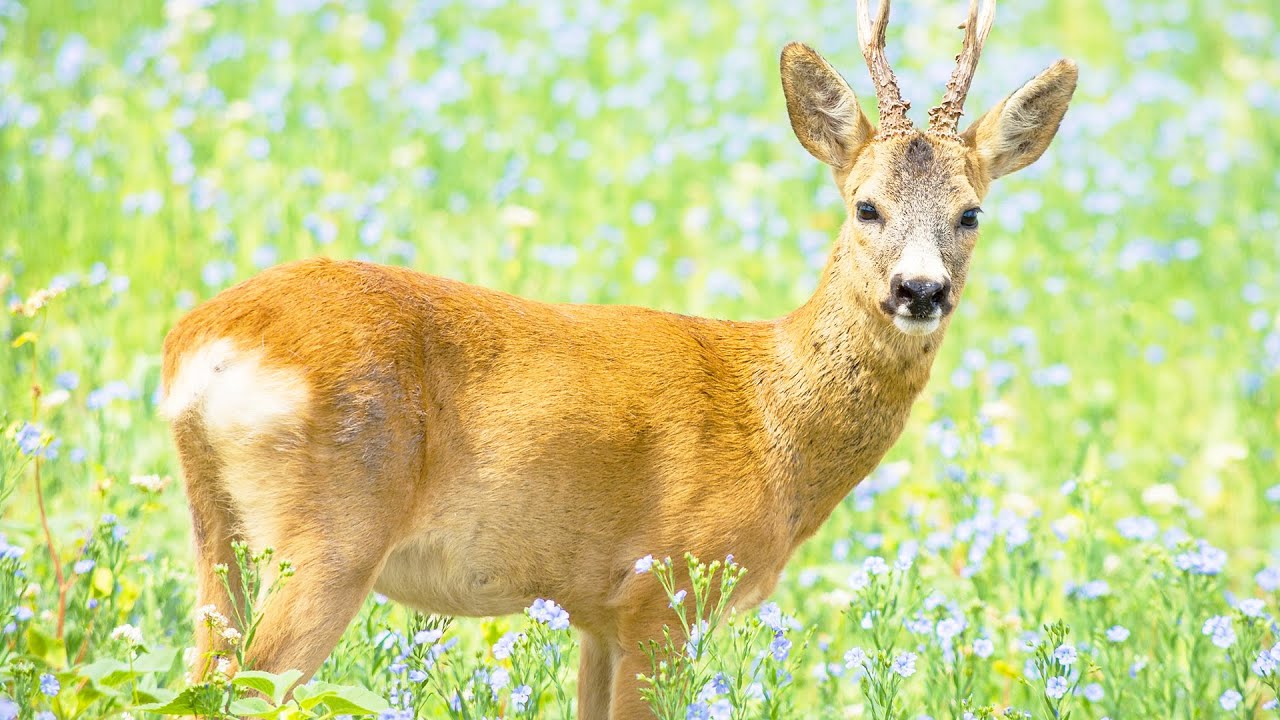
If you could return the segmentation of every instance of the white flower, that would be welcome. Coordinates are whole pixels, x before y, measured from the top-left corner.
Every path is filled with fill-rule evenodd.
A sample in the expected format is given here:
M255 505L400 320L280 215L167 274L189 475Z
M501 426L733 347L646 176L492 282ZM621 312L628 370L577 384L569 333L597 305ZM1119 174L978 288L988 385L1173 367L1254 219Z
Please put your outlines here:
M228 644L235 646L239 643L242 638L241 633L236 629L228 626L221 631L221 635Z
M218 611L215 605L211 604L207 604L197 608L195 615L197 625L204 625L210 627L225 627L229 624L227 618Z
M139 628L129 624L122 624L114 629L110 636L112 640L123 640L127 646L132 647L140 646L144 643L142 634Z
M170 479L168 476L163 477L154 474L146 475L132 476L129 481L131 485L138 487L148 492L157 493L161 492L167 485Z

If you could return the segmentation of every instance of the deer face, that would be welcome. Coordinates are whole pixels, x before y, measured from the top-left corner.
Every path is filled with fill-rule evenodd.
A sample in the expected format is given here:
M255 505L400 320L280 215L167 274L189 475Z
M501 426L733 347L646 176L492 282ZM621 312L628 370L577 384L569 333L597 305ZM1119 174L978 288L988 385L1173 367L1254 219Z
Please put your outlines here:
M873 128L844 79L815 51L797 42L786 46L781 57L782 80L791 122L797 138L812 155L831 166L849 214L840 239L847 251L839 262L850 263L851 293L903 334L921 336L933 333L956 304L966 278L970 257L978 236L980 203L993 179L1027 166L1039 158L1054 137L1075 88L1077 73L1074 63L1061 59L989 111L961 134L954 129L977 55L986 29L975 25L976 2L972 3L965 48L943 104L929 113L933 121L927 132L917 131L906 117L907 103L901 99L882 51L888 0L882 0L879 24L872 29L864 6L860 27L863 49L880 93L881 127Z
M962 144L918 134L869 144L861 152L840 185L849 213L845 236L851 251L845 261L851 264L854 276L864 281L853 285L858 292L865 292L864 303L880 309L899 331L916 336L932 333L954 306L966 279L969 259L977 238L979 205L985 186L979 177L969 177L970 153Z

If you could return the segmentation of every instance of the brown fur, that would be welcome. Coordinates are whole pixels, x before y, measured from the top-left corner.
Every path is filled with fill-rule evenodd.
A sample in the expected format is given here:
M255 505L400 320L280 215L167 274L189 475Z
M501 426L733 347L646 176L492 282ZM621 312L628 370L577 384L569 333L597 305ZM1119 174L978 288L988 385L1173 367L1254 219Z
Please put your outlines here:
M276 267L222 293L185 316L165 339L163 382L193 512L200 603L232 603L209 578L233 537L270 545L296 565L297 574L268 605L249 661L259 669L316 671L371 588L425 611L465 615L514 613L538 597L554 598L568 609L583 638L579 709L586 720L646 717L634 676L649 669L638 643L656 636L671 615L657 582L632 572L636 558L694 553L707 560L732 554L749 569L736 600L744 607L766 598L793 550L815 532L840 500L871 471L901 432L914 399L923 387L947 322L929 337L904 335L880 308L890 269L908 241L934 242L959 295L977 232L956 230L957 215L980 199L999 170L1033 161L1051 138L1071 93L1036 90L1074 86L1074 67L1058 64L982 119L964 142L921 134L878 140L848 87L815 52L792 44L783 54L783 82L796 135L813 154L833 166L849 208L866 197L882 210L883 224L847 219L812 300L780 320L748 323L688 317L633 307L547 304L394 267L316 258Z

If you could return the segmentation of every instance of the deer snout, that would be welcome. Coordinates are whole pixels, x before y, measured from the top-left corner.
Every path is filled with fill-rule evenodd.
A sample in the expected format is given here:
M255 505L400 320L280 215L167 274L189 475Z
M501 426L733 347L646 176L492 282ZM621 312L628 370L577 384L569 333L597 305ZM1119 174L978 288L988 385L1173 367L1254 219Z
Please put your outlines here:
M949 278L905 277L901 274L895 274L890 281L889 297L886 309L892 308L892 314L909 316L913 319L922 320L939 318L951 309L950 297L951 285Z

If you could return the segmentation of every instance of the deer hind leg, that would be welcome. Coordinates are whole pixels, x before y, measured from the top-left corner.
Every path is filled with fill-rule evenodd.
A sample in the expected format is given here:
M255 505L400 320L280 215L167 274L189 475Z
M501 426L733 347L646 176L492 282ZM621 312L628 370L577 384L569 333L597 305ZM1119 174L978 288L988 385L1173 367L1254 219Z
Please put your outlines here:
M194 567L196 579L196 607L210 606L224 618L236 618L235 607L243 607L244 600L238 573L227 573L224 580L217 571L218 566L236 567L231 544L238 539L236 519L231 500L218 486L219 465L200 427L190 422L174 424L174 434L180 457L192 518ZM189 668L189 674L193 681L199 681L212 666L212 652L230 657L232 649L223 638L208 627L198 623L194 629L194 649Z
M580 636L581 644L578 680L578 720L609 720L611 687L613 681L614 645L603 637L583 631Z
M245 531L255 549L268 546L276 550L271 562L289 561L294 573L268 595L256 598L255 617L260 619L245 659L246 667L275 673L293 669L302 671L305 682L328 656L370 592L389 555L391 526L375 491L380 479L354 463L306 459L297 463L278 456L274 462L284 473L270 474L256 467L252 476L235 483Z

